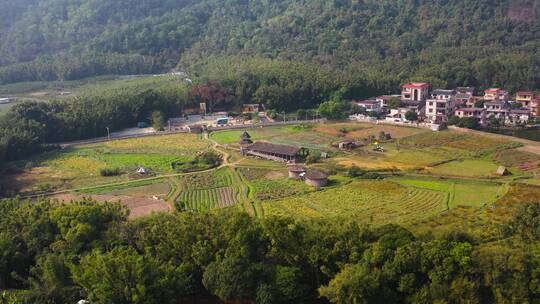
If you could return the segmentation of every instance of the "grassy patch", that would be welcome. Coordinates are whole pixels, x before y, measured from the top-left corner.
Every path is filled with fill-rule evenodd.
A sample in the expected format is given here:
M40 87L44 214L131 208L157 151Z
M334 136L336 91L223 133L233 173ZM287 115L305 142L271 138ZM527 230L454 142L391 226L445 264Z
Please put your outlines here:
M354 219L364 223L381 224L393 222L398 223L404 223L438 214L446 210L446 195L442 192L413 187L407 187L388 181L355 181L330 188L326 190L309 193L305 195L274 201L266 201L261 204L265 215L274 215L301 218L325 218L330 217Z
M489 204L494 203L498 198L502 197L507 189L505 186L494 183L487 183L475 181L471 181L452 179L408 178L393 178L393 180L403 185L411 186L439 191L447 193L449 207L452 208L459 206L463 206L480 207Z
M466 159L464 160L459 160L453 161L446 163L427 169L429 173L437 175L450 176L479 177L489 177L494 176L499 166L492 161L487 159Z
M180 182L181 191L175 202L175 206L178 210L185 211L193 211L202 212L211 210L217 208L222 208L236 205L239 201L239 188L229 168L225 168L215 171L189 175L181 177Z
M164 184L163 179L155 179L151 180L145 180L137 181L115 185L110 186L98 187L90 189L79 191L80 193L91 194L110 194L113 192L118 192L126 190L123 194L130 195L129 190L137 191L136 187L137 188L162 184Z

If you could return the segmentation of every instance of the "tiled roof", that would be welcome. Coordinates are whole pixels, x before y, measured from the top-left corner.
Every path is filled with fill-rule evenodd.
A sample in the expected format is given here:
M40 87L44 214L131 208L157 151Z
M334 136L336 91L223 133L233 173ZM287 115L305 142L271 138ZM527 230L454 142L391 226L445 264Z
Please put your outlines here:
M403 86L403 88L420 89L424 89L429 87L431 85L428 83L408 83Z
M268 154L272 153L276 154L288 156L295 156L300 150L300 148L292 146L282 145L265 142L256 142L245 149L252 151Z

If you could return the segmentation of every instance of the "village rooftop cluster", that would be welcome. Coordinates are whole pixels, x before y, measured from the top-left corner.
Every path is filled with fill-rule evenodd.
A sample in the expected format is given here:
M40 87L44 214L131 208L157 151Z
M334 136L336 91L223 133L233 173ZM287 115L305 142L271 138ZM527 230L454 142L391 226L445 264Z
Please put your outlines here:
M395 122L408 122L406 115L409 111L417 114L417 118L421 122L437 125L447 124L453 115L460 118L476 118L481 126L487 126L489 119L496 119L503 124L510 125L526 124L533 119L540 117L540 92L521 91L512 97L506 90L499 88L491 88L484 91L482 95L476 95L475 87L459 87L455 89L431 89L430 83L410 83L403 85L400 95L385 95L362 101L353 101L359 106L364 108L366 112L375 114L379 116L386 114L385 120ZM390 107L391 100L399 100L401 104L397 107ZM353 115L350 119L360 119L361 115Z

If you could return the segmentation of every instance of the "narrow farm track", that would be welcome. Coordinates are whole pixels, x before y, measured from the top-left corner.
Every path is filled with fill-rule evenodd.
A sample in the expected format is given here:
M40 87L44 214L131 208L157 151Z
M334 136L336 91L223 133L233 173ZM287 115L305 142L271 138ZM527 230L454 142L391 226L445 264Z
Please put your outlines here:
M174 206L178 199L187 196L208 197L205 207L192 204L191 209L196 210L200 209L223 208L239 204L243 210L252 216L256 215L254 208L248 197L249 189L236 170L235 163L230 162L230 154L221 146L216 142L208 138L211 143L211 148L221 155L223 161L221 165L217 167L200 171L184 173L169 174L134 180L104 184L94 186L63 190L22 196L22 198L29 199L42 197L53 196L77 192L85 192L103 188L122 186L127 186L138 183L162 180L167 182L171 188L165 199L171 210L174 210ZM228 187L202 191L187 191L181 180L184 177L207 173L213 173L225 167L230 173L232 186Z
M171 189L172 187L174 189L167 199L168 204L172 207L174 208L174 204L180 196L182 192L183 188L183 187L178 178L169 178L168 180L171 185Z
M209 137L208 136L208 140L212 143L212 148L223 156L223 164L219 167L228 167L233 177L233 184L238 185L237 200L242 204L243 210L251 216L255 216L256 212L253 205L250 201L248 195L249 189L240 176L236 169L237 162L232 163L231 164L229 160L231 156L219 143Z

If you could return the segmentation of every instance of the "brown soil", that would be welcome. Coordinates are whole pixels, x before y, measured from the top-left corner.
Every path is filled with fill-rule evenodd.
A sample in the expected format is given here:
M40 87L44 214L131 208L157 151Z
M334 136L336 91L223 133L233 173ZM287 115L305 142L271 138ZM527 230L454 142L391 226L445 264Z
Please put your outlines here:
M149 215L154 212L170 212L169 206L164 200L142 197L135 197L123 195L86 195L64 194L53 196L54 199L65 202L80 200L84 197L92 199L99 202L119 202L127 207L130 211L129 219L133 219Z

